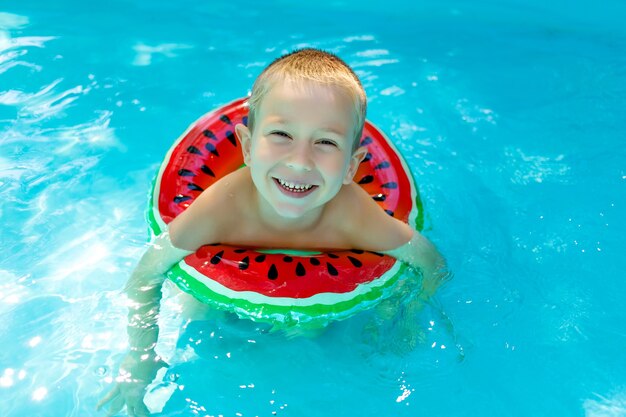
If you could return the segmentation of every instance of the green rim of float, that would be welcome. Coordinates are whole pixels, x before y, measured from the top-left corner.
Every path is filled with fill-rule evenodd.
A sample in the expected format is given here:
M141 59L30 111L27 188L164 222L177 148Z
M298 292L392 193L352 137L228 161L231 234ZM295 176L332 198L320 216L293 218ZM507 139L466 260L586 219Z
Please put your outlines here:
M355 251L316 252L275 249L263 249L255 250L214 245L207 245L182 260L167 273L167 277L181 289L205 303L255 321L287 326L298 325L324 326L331 321L345 319L380 302L402 275L406 266L393 258L373 252ZM244 99L239 99L205 115L192 124L174 143L166 155L153 182L149 196L147 219L151 235L157 235L207 187L222 176L242 166L241 152L234 137L234 124L247 122L247 105ZM368 121L365 126L361 144L368 147L368 154L355 175L355 180L391 215L406 222L417 230L422 230L424 220L421 200L412 174L400 153L382 132Z

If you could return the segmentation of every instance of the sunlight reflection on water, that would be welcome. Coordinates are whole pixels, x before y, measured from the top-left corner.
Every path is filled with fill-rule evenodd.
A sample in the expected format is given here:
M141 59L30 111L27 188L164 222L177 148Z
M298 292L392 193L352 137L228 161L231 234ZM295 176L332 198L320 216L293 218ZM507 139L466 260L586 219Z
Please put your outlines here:
M335 325L317 339L292 339L262 332L254 324L220 320L182 324L175 296L164 299L162 347L173 364L155 390L155 404L167 397L166 415L237 414L359 415L461 415L477 408L485 415L519 414L613 416L623 412L620 293L621 232L625 179L622 143L611 139L622 130L623 57L619 35L604 37L600 27L550 21L551 17L576 11L531 6L444 4L432 13L412 1L367 15L374 5L358 4L357 27L318 4L302 4L298 10L317 25L302 24L295 16L260 26L258 21L291 12L268 2L260 11L251 3L237 11L239 26L227 19L233 4L188 2L186 10L177 3L135 1L138 14L126 13L107 3L77 4L64 18L43 3L24 15L0 13L0 248L0 388L0 409L9 417L28 415L92 415L97 395L114 379L119 357L126 348L126 301L119 290L146 244L147 231L143 219L149 183L169 143L199 114L246 92L256 74L277 55L298 46L318 46L338 53L352 63L368 92L371 118L396 140L418 180L426 208L426 233L444 248L457 275L438 305L427 307L419 317L420 331L415 351L396 355L404 336L391 320L379 324L368 314ZM343 2L331 5L337 14L355 5ZM394 21L379 31L381 18Z

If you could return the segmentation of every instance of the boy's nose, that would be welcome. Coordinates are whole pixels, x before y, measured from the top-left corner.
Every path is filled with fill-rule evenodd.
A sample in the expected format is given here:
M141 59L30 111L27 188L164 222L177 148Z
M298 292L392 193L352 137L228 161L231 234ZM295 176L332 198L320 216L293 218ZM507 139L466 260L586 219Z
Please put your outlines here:
M299 146L295 146L289 157L287 162L287 166L293 169L298 170L311 171L313 168L313 162L311 158L311 152L307 144L300 144Z

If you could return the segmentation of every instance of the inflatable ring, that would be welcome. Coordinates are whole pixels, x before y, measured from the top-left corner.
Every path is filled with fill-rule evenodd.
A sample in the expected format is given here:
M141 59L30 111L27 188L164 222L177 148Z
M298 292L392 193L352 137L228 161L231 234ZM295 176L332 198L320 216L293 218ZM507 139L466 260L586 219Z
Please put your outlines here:
M357 250L325 252L305 252L289 250L267 250L243 248L214 244L204 246L182 260L168 272L168 277L182 289L203 302L256 321L267 322L277 325L310 324L321 327L334 320L341 320L370 307L383 299L401 275L406 266L393 258L379 253ZM245 99L239 99L202 117L188 128L172 146L161 165L153 185L149 201L148 220L151 233L158 236L168 223L188 207L201 192L222 177L243 165L242 151L233 131L237 123L247 124L248 108ZM407 223L419 231L423 226L423 215L417 189L408 167L398 152L384 134L370 123L366 121L361 142L361 146L367 146L368 152L354 178L388 214Z

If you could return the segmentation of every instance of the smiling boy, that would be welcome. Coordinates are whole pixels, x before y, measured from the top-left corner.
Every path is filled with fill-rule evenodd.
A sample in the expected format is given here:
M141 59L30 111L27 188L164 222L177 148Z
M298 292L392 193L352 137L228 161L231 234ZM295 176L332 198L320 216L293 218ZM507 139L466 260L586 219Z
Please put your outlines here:
M150 415L142 401L144 392L162 363L154 351L158 334L156 322L165 272L182 258L205 244L218 243L242 246L296 249L359 249L383 252L422 269L425 282L429 282L428 295L433 292L444 275L445 263L438 251L426 238L406 224L386 214L353 179L359 165L368 151L359 145L366 112L366 96L357 76L342 60L331 54L313 49L303 49L281 57L265 69L255 82L249 102L248 126L237 125L235 131L241 144L246 166L224 177L203 192L186 210L170 223L168 231L158 236L143 256L128 282L126 290L131 301L128 330L131 349L122 362L123 377L97 407L110 403L109 412L118 412L125 404L130 416Z
M366 148L358 148L357 130L350 100L338 87L287 78L273 83L263 98L250 126L236 125L236 133L242 145L245 167L226 176L204 192L184 213L169 225L170 236L175 247L192 250L204 244L217 242L228 244L256 247L273 247L303 249L362 249L382 251L397 248L411 239L413 231L408 225L387 215L362 188L352 181L359 164L367 152ZM217 219L209 222L207 218Z

